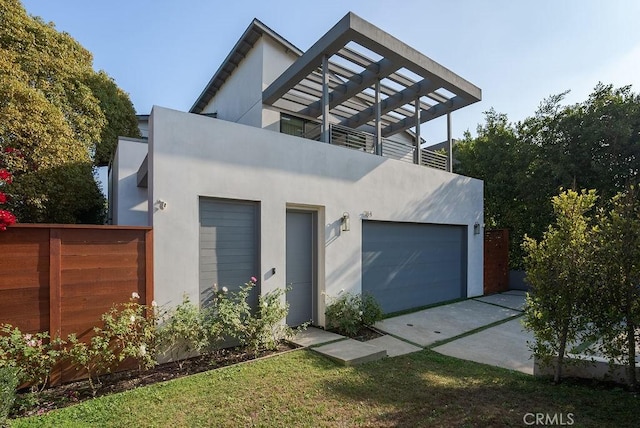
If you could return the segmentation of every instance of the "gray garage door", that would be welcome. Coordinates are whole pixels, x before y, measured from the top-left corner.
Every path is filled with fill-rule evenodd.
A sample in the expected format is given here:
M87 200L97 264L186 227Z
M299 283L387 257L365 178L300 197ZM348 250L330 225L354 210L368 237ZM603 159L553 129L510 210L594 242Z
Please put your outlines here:
M212 297L212 284L217 284L218 288L226 287L231 291L235 291L253 276L259 277L259 230L258 226L259 212L258 204L254 202L233 201L205 198L200 198L200 254L199 258L200 274L200 301L205 304ZM254 290L251 296L251 304L255 307L257 300L258 290Z
M385 313L410 309L466 296L466 227L461 226L363 221L362 280L363 293L371 293L381 305Z

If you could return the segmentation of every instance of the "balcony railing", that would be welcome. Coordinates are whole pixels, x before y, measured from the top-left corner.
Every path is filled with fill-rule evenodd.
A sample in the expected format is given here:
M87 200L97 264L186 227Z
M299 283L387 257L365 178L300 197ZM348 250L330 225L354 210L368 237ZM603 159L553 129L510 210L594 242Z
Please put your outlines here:
M330 143L336 145L352 149L370 153L375 153L375 136L370 133L349 128L341 125L330 124ZM382 141L382 155L389 158L410 163L414 163L416 149L414 145L404 143L383 138ZM448 169L448 157L447 155L422 148L420 152L421 165L447 171ZM317 125L307 131L302 137L319 141L321 138L321 125Z

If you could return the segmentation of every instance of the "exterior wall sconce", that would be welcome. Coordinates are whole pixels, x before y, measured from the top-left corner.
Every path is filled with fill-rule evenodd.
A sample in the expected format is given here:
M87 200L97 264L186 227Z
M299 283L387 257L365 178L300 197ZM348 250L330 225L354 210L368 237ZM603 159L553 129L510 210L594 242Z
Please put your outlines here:
M372 212L370 211L364 211L362 215L363 218L368 218L372 217Z
M156 202L157 205L160 210L162 210L166 209L167 205L166 201L159 199Z
M479 235L481 231L481 227L479 223L475 223L473 228L474 232L474 235Z
M348 212L344 212L341 219L341 231L349 231L350 229L350 221L349 214Z

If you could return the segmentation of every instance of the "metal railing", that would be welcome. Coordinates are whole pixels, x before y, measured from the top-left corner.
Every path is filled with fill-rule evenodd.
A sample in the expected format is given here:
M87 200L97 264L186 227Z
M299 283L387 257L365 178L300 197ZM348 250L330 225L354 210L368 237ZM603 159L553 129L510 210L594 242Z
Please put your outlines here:
M331 144L369 153L375 153L375 136L370 133L356 130L337 124L330 124L330 140ZM408 144L383 138L382 143L382 155L389 158L410 163L414 163L415 155L415 146ZM447 155L424 149L420 149L420 155L421 165L447 171L448 169L448 159ZM305 131L301 137L318 141L321 139L321 125L319 124Z
M447 171L449 170L448 166L449 160L448 155L429 150L423 148L421 151L421 164L427 166Z

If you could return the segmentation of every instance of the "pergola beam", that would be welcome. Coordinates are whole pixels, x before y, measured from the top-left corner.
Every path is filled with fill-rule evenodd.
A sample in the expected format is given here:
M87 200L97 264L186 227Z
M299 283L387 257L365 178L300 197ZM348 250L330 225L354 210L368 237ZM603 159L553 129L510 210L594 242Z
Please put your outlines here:
M448 102L438 104L426 110L421 110L420 115L420 124L439 117L470 104L471 102L460 96L452 97ZM382 130L383 137L387 137L406 130L416 125L416 115L409 117L389 125Z
M315 70L322 60L323 56L330 56L346 44L350 40L352 35L351 22L353 14L348 13L331 29L323 36L270 85L263 92L263 103L271 105L286 93L290 88L294 86Z
M340 85L336 86L331 95L329 101L329 108L332 109L337 106L354 97L365 89L370 87L380 79L392 73L396 70L394 63L386 59L382 59L380 62L370 64L362 73L354 75L346 82ZM321 104L318 100L302 112L302 113L308 116L317 117L321 112Z
M435 85L426 80L423 80L383 100L381 104L381 110L383 114L397 109L412 102L416 102L419 97L427 94L433 91ZM369 107L340 124L352 128L356 128L369 122L373 119L375 112L373 107ZM427 110L434 106L428 105Z
M345 47L335 54L359 66L364 67L369 63L374 61L361 53L349 48ZM388 79L404 87L410 87L417 83L416 81L397 72L387 75ZM435 92L430 94L425 94L435 101L440 102L446 102L448 98ZM426 109L432 106L425 107L423 104L422 108ZM383 86L388 88L388 86L384 85ZM434 90L439 88L434 87Z

